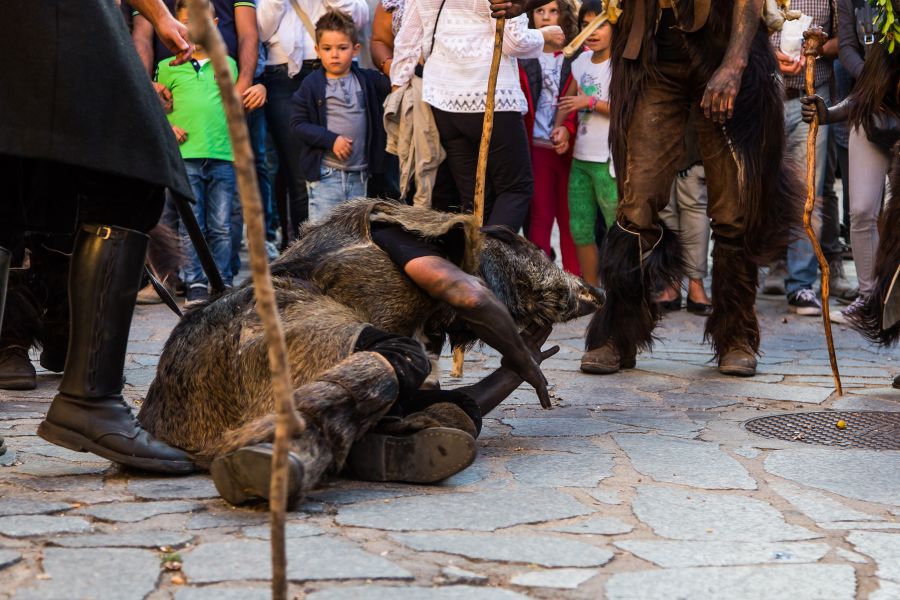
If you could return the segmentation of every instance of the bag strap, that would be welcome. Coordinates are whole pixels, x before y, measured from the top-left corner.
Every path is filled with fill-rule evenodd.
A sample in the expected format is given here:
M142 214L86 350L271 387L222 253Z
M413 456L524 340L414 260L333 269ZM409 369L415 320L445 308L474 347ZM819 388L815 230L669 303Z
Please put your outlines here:
M308 15L299 5L297 0L289 0L293 9L298 16L314 42L316 41L315 29Z
M438 26L440 17L445 4L446 0L442 0L436 17L432 32L431 42L428 53L429 57L433 49L437 28ZM297 1L293 0L291 1Z

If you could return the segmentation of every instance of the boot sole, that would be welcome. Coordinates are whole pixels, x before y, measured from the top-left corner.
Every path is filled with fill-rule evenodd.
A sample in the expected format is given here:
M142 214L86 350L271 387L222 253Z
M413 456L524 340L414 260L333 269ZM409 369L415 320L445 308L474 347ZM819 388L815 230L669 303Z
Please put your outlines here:
M580 366L581 371L588 374L612 374L616 373L621 369L620 365L610 366L582 362Z
M261 499L268 500L270 495L272 456L272 449L258 446L250 446L215 459L210 466L210 472L217 490L222 498L233 505L241 505L253 500ZM288 499L287 504L289 509L297 504L302 495L303 466L297 458L289 454L288 483Z
M454 428L434 427L404 436L369 433L354 445L348 457L348 466L357 478L370 481L420 483L435 483L462 471L474 462L477 452L474 438L466 432Z
M179 475L184 475L192 473L197 469L192 461L176 461L137 457L118 453L102 446L79 433L43 420L37 430L37 434L43 439L54 444L74 451L91 453L114 462L146 471Z
M23 376L21 377L9 377L0 379L0 389L9 390L32 390L37 388L35 376Z
M721 374L732 376L747 377L753 376L757 373L755 368L741 367L719 367L718 369Z

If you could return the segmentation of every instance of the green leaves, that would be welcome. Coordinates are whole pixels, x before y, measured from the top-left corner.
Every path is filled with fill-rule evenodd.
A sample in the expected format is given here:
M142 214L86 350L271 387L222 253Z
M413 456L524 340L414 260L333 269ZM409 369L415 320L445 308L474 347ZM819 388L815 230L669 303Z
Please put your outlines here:
M873 23L875 27L882 35L880 42L886 45L889 53L893 53L896 44L900 39L900 22L897 21L892 0L869 0L870 4L877 9L877 13Z

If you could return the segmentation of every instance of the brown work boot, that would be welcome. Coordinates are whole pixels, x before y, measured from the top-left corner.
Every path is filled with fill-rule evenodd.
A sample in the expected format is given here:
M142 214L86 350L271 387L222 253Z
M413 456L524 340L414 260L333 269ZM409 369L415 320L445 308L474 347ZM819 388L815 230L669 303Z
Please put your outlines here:
M580 368L582 372L590 374L610 374L618 372L621 368L628 369L633 368L636 363L634 355L623 359L612 341L608 340L607 342L598 348L585 352L582 358Z
M22 346L10 344L0 349L0 389L11 390L30 390L36 388L36 372L28 354L28 349Z
M456 474L471 465L477 455L475 442L476 428L470 417L457 405L447 402L441 402L402 418L386 418L353 445L346 464L354 476L367 481L389 481L419 483L435 483Z
M748 377L756 374L757 360L754 354L746 347L732 348L719 358L718 370L723 374L734 376Z

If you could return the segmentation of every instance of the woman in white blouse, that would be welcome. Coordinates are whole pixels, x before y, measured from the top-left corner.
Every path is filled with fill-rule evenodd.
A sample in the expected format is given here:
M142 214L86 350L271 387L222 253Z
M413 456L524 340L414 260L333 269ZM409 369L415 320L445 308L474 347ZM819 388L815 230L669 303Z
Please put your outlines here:
M431 106L451 173L460 197L460 208L470 211L474 194L474 183L496 22L491 16L489 0L407 0L400 32L395 39L391 73L392 84L399 87L408 82L422 56L426 58L423 74L423 100ZM496 91L494 126L489 152L486 187L485 225L506 225L516 231L523 225L531 197L533 184L527 137L522 116L528 107L520 85L516 57L538 57L542 52L559 50L565 42L561 28L528 29L527 16L521 15L507 21Z

